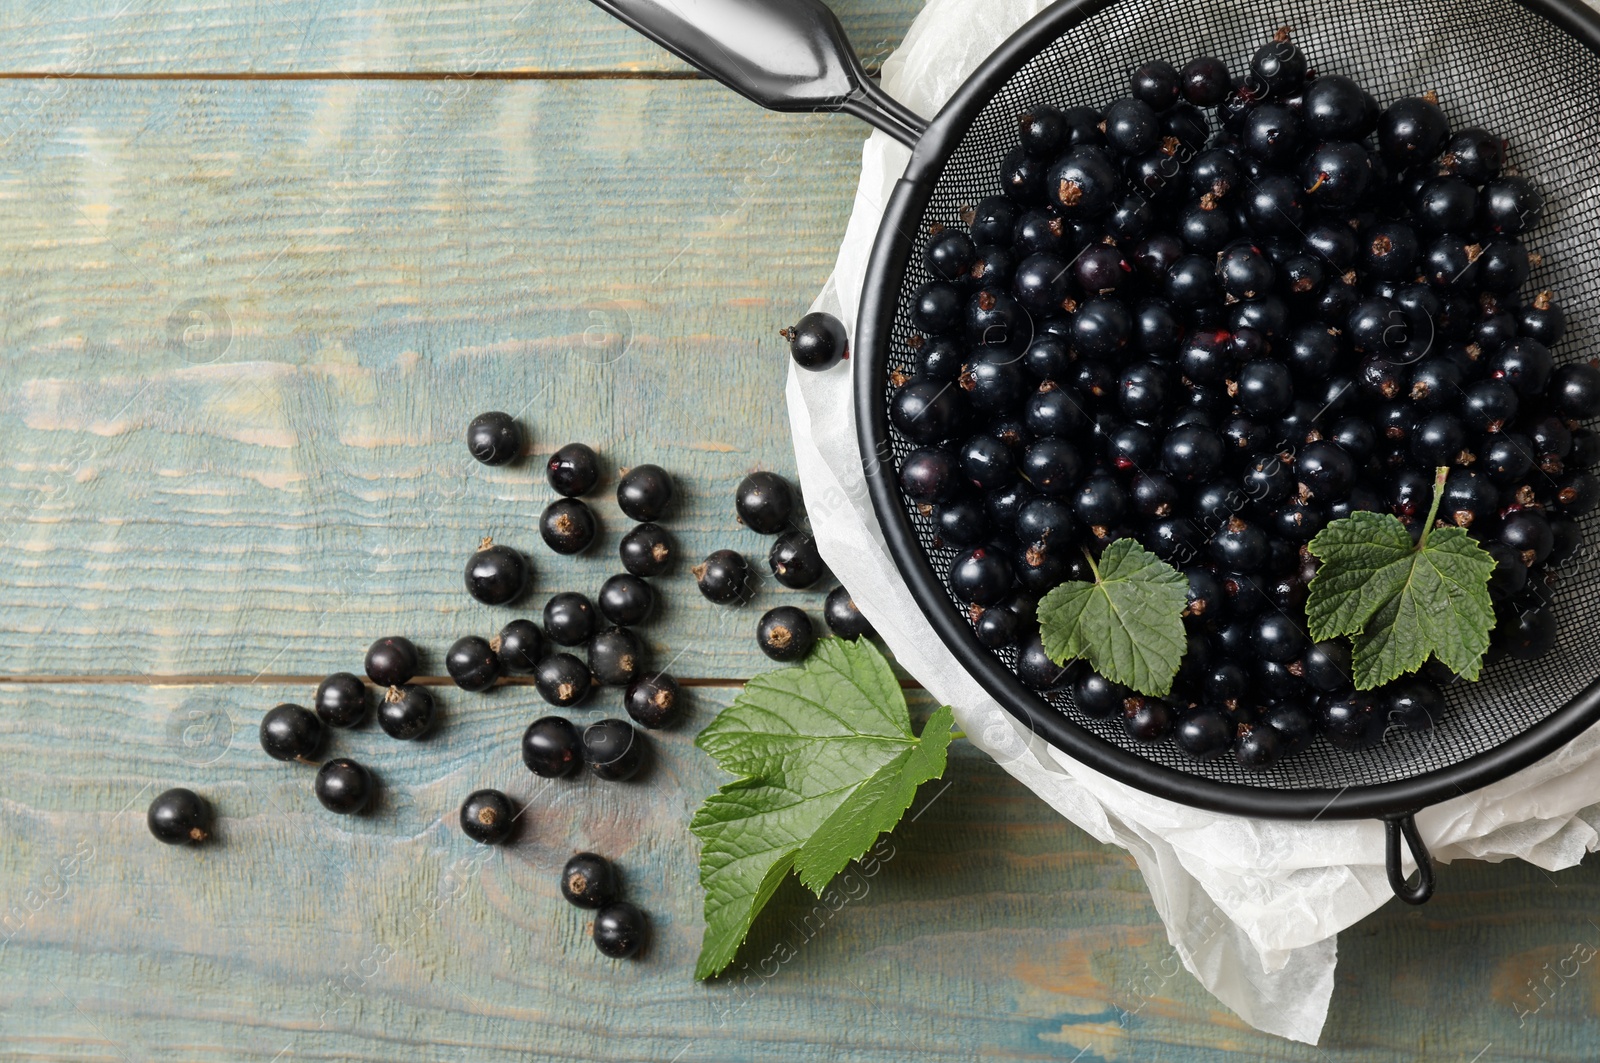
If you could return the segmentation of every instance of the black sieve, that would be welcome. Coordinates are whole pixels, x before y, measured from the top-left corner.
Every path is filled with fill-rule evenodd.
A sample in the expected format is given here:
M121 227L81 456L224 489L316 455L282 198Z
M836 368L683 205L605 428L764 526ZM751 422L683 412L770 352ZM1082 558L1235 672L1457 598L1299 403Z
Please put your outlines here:
M1290 25L1316 65L1356 78L1382 102L1434 90L1454 125L1480 125L1510 138L1508 162L1547 193L1547 218L1528 240L1543 256L1529 283L1561 291L1570 323L1557 360L1594 349L1600 309L1600 211L1592 208L1600 176L1600 16L1578 0L1213 0L1184 6L1170 0L1061 0L1023 26L979 67L930 123L885 95L858 64L835 17L819 0L592 0L716 79L772 110L851 112L911 147L914 153L889 202L867 273L854 346L856 412L869 489L886 541L917 602L952 652L1002 706L1055 747L1121 782L1180 803L1231 814L1287 819L1380 818L1386 822L1388 879L1401 899L1420 904L1433 892L1432 862L1414 826L1417 810L1491 784L1551 753L1600 719L1600 644L1593 615L1600 600L1600 568L1592 548L1563 565L1555 604L1562 632L1556 652L1535 663L1503 660L1485 669L1481 682L1451 684L1445 716L1427 733L1390 733L1379 747L1354 753L1335 749L1324 740L1262 773L1247 772L1229 759L1196 762L1170 744L1136 744L1116 722L1081 714L1066 693L1035 694L1016 678L1011 654L983 648L944 579L954 552L937 544L930 521L901 495L897 464L912 448L887 418L890 374L913 369L908 296L929 279L921 255L933 225L961 225L962 209L997 191L998 159L1015 143L1016 115L1039 102L1103 104L1126 91L1127 71L1146 59L1217 55L1232 63L1250 55L1278 26ZM1403 836L1418 865L1417 881L1408 884L1400 863ZM1596 517L1583 518L1584 538L1593 541Z

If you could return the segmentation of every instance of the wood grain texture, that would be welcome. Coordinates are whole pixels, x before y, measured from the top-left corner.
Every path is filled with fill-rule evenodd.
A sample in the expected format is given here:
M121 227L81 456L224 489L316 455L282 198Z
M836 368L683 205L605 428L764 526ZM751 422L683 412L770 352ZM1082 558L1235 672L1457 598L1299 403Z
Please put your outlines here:
M653 733L654 767L636 784L538 780L521 768L517 739L542 706L528 692L446 696L443 727L427 740L399 744L369 726L337 735L328 752L365 761L382 779L383 801L372 815L342 819L323 812L311 792L312 768L269 761L253 733L264 707L310 696L306 688L0 687L0 742L8 769L0 780L0 1058L166 1060L963 1060L978 1059L1374 1061L1590 1060L1600 1031L1593 963L1600 881L1592 866L1548 876L1521 864L1444 867L1437 899L1420 912L1392 904L1341 939L1341 979L1323 1047L1297 1046L1245 1028L1177 968L1132 860L1081 835L964 742L954 749L947 782L926 785L873 871L846 871L833 912L792 883L775 899L730 977L704 986L691 980L701 926L689 813L722 778L691 737L733 694L700 690L681 730ZM629 894L653 918L653 944L637 963L604 961L585 938L585 915L560 900L555 877L562 860L584 847L619 860ZM220 843L200 851L166 849L149 837L141 818L155 792L182 783L207 794L221 812ZM527 804L520 835L500 851L472 846L453 820L466 792L497 785ZM616 711L614 695L576 715L583 720Z
M688 562L729 546L762 563L770 541L736 526L731 499L737 480L755 467L793 470L782 387L788 359L776 329L800 316L830 270L852 196L862 134L848 119L761 113L710 82L403 83L0 82L0 112L29 117L0 151L0 567L0 674L313 674L356 667L368 641L403 633L437 654L463 633L489 633L559 589L594 591L619 565L614 551L629 522L616 507L611 475L592 499L606 533L583 559L560 559L538 540L537 515L552 497L539 458L574 438L596 446L613 469L652 460L675 474L681 497L665 522ZM791 598L816 606L831 580L800 596L767 580L753 608L731 610L703 601L684 564L660 581L662 608L646 634L683 675L749 676L764 665L752 638L759 610ZM461 569L484 534L532 553L539 575L520 610L480 607L463 593ZM472 462L461 439L471 416L498 407L520 415L532 436L530 461L496 470Z
M8 4L0 28L0 72L156 74L237 73L266 74L389 72L479 74L530 71L547 73L688 72L688 66L583 0L383 0L374 4L346 0L202 0L176 5L137 0L67 0L49 5ZM916 0L833 0L832 5L865 64L875 66L896 46L921 4Z

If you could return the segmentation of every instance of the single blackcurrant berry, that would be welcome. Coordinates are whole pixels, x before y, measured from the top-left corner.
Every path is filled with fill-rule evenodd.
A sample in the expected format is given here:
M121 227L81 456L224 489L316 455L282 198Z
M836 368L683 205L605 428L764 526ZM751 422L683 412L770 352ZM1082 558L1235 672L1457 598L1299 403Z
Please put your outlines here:
M490 640L490 648L495 652L507 672L524 674L531 673L543 655L543 636L538 626L530 620L518 619L507 624L495 639Z
M781 606L770 610L761 617L757 626L757 641L762 652L770 658L782 662L792 662L804 659L810 652L815 643L814 627L809 617L799 607Z
M628 902L618 901L606 906L597 912L593 928L593 939L598 950L608 957L622 959L634 956L643 947L647 931L645 915L635 906Z
M1125 701L1133 694L1128 688L1112 681L1091 669L1085 668L1076 676L1072 687L1074 702L1080 710L1092 717L1103 718L1121 712Z
M588 726L582 734L583 756L590 769L597 777L609 781L624 781L634 776L643 765L647 749L647 742L628 721L616 719L603 719Z
M1431 729L1442 717L1445 707L1445 699L1438 686L1426 679L1416 676L1402 678L1378 690L1379 709L1384 715L1388 725L1404 731L1423 731Z
M589 669L597 681L604 685L624 686L633 682L642 671L644 660L644 646L636 634L624 627L614 627L599 632L591 639L588 651Z
M467 590L474 599L489 605L505 605L513 602L522 595L528 585L531 566L521 553L509 547L498 545L486 537L481 542L478 550L470 557L465 569L464 578Z
M459 819L463 832L476 842L487 844L499 844L508 838L515 824L516 814L511 802L504 793L491 789L481 789L470 794L462 805Z
M675 722L679 715L681 702L679 684L667 673L657 673L652 675L642 675L629 684L624 696L624 706L630 717L641 726L653 729L667 726Z
M742 555L733 550L718 550L709 555L706 560L692 569L692 573L703 596L714 603L723 604L743 603L751 599L754 592L754 580L748 564Z
M594 853L580 852L569 859L563 869L561 886L562 894L569 903L587 909L599 909L613 902L619 891L616 873L610 861Z
M311 760L320 748L324 735L324 724L318 716L302 706L281 703L265 714L260 725L259 736L263 750L279 761Z
M645 522L657 520L669 506L674 492L672 478L663 468L652 464L644 464L626 470L620 478L617 489L618 504L625 514L636 521Z
M644 523L636 526L623 537L619 546L619 554L624 568L633 575L648 577L662 575L671 565L674 553L671 537L661 526L653 523Z
M360 813L369 804L374 790L373 777L366 767L349 758L335 758L324 763L317 774L314 787L317 798L326 809L336 814L344 815Z
M562 717L548 716L537 719L529 725L522 739L522 755L524 763L530 771L542 777L564 777L570 775L580 767L582 746L578 731L570 721Z
M652 613L655 602L655 591L645 579L631 574L618 574L607 579L597 596L596 603L602 615L613 624L624 626L634 626L645 622Z
M559 554L570 555L581 553L593 543L598 531L598 521L589 506L580 499L563 498L550 503L540 516L540 533L546 545Z
M793 529L777 537L769 553L769 566L775 578L785 586L796 589L808 588L818 581L826 570L817 548L815 540L809 532L798 529Z
M381 727L389 736L401 740L413 740L422 736L432 727L436 713L436 702L430 691L424 687L412 685L401 687L390 687L379 706L378 720Z
M320 683L315 694L314 707L317 714L327 725L346 728L357 726L366 719L371 704L367 686L357 677L351 673L341 672L329 676Z
M599 621L595 608L587 597L575 592L561 592L551 597L544 607L543 620L546 633L553 642L565 646L578 645L588 640L597 628Z
M781 331L781 335L788 341L791 355L795 363L802 368L813 371L823 371L831 368L848 356L848 333L838 319L828 313L814 312L806 315L795 325ZM634 519L649 520L655 517L638 517Z
M1172 731L1175 722L1173 710L1168 703L1160 699L1135 694L1124 701L1121 718L1126 733L1137 742L1154 743L1164 740Z
M496 411L479 415L471 421L467 430L467 444L473 457L483 464L494 466L504 465L516 459L521 453L523 445L523 434L519 424L508 414Z
M1328 699L1321 707L1321 728L1328 739L1336 748L1353 751L1369 748L1380 743L1387 727L1386 714L1380 709L1374 696L1369 692L1356 691Z
M829 593L824 604L824 618L830 630L840 638L851 639L874 636L875 632L870 623L857 607L847 589L841 585Z
M1218 709L1201 708L1186 713L1178 720L1174 733L1175 742L1179 748L1192 757L1201 760L1214 759L1227 751L1235 738L1235 725L1226 713Z
M540 662L534 674L536 687L541 696L549 703L558 707L569 707L580 703L587 697L593 681L589 667L575 656L565 653L556 653Z
M208 801L187 788L173 788L162 793L152 801L147 814L147 827L157 839L167 844L196 844L206 841L210 836L213 820L212 811Z
M752 530L762 534L777 534L789 526L795 507L794 493L788 482L780 475L767 471L759 471L748 474L736 488L736 510L739 521Z
M1266 724L1258 724L1251 727L1238 737L1235 747L1235 759L1240 766L1250 771L1264 771L1276 764L1284 756L1286 743L1278 729Z
M549 483L559 494L569 497L576 497L586 494L593 489L600 477L600 467L598 458L593 449L582 443L569 443L556 450L548 460L546 468Z
M466 636L453 643L446 655L446 669L458 687L468 691L479 691L490 687L500 676L504 670L504 666L489 641L477 636Z
M405 685L416 675L419 667L419 655L414 643L403 637L391 636L376 640L369 648L365 657L365 671L369 678L381 688Z

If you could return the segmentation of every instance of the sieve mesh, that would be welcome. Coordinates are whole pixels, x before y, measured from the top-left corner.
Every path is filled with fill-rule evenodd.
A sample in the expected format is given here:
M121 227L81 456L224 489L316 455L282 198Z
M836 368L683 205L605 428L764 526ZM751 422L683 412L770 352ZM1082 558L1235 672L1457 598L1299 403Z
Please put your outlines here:
M909 299L918 286L932 279L921 262L931 225L960 226L962 208L998 191L998 160L1014 139L1015 115L1037 102L1102 106L1126 92L1126 72L1145 59L1164 58L1179 65L1198 54L1218 55L1237 71L1277 26L1288 25L1315 69L1353 76L1384 103L1433 89L1454 126L1477 125L1510 139L1507 169L1532 177L1547 194L1545 222L1524 241L1543 256L1525 291L1554 288L1567 308L1568 332L1555 351L1559 363L1594 354L1596 310L1600 308L1600 211L1593 200L1600 182L1600 62L1593 52L1536 14L1508 0L1356 0L1260 3L1249 0L1212 0L1202 10L1157 0L1121 0L1062 34L998 88L949 157L933 188L907 265L890 340L888 369L910 375L914 365ZM1224 782L1280 790L1343 788L1395 782L1450 766L1503 744L1558 710L1600 675L1600 646L1594 618L1600 587L1593 515L1582 522L1585 546L1558 571L1556 610L1562 628L1556 651L1537 662L1502 661L1485 669L1483 681L1447 688L1448 711L1432 732L1389 735L1381 746L1356 754L1335 749L1319 738L1314 746L1264 773L1245 772L1230 759L1196 762L1168 742L1148 747L1130 739L1116 720L1097 720L1079 712L1064 692L1046 698L1055 710L1105 741L1167 768ZM935 542L931 520L900 498L941 586L955 553ZM897 464L914 447L890 425L890 442ZM925 606L964 611L953 598ZM1015 663L1009 650L998 654L1008 666Z

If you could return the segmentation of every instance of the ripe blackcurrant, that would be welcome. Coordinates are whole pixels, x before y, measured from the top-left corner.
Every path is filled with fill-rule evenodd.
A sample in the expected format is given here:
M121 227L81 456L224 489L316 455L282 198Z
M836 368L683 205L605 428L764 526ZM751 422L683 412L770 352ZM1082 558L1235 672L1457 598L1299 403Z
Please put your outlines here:
M491 789L483 789L471 793L461 806L459 821L463 832L474 841L485 844L499 844L507 839L515 825L516 813L509 798L502 792Z
M535 685L541 696L549 703L558 707L568 707L581 703L588 695L593 680L589 667L575 656L565 653L557 653L545 658L539 664L534 673Z
M598 624L598 619L594 606L586 596L575 592L560 592L549 599L543 610L543 621L546 633L553 642L565 646L573 646L583 643L592 635Z
M391 737L401 740L414 740L424 735L433 725L436 713L436 702L430 691L424 687L412 685L400 687L390 687L379 705L378 720L381 728Z
M153 836L167 844L199 844L210 838L213 820L212 810L208 802L193 791L185 788L173 788L163 792L152 801L147 814L147 826Z
M644 664L644 646L636 634L624 627L614 627L596 633L590 642L588 649L588 666L595 680L604 685L625 686L631 683L639 676Z
M840 586L829 593L824 604L824 618L830 630L840 638L849 639L871 636L875 633L870 623L857 607L846 587Z
M1184 97L1189 103L1199 106L1215 106L1222 103L1232 89L1232 78L1225 63L1220 59L1209 56L1203 56L1187 62L1180 73L1180 82Z
M536 720L526 729L522 742L522 755L524 763L530 771L542 777L566 777L581 767L582 744L578 731L570 721L562 717L548 716Z
M976 256L976 249L970 236L958 229L944 229L930 239L924 251L924 262L932 273L945 280L958 280L969 271ZM1052 112L1055 118L1057 145L1064 136L1064 122L1060 121L1059 112L1052 108L1043 108L1032 128L1039 130L1040 139L1048 139L1052 131L1049 127ZM1042 152L1035 150L1033 154L1053 155L1057 148L1049 148ZM1029 131L1029 123L1023 122L1022 130L1025 140Z
M782 585L796 589L808 588L818 581L826 569L817 549L816 542L809 532L798 529L793 529L777 537L769 553L769 566L774 576Z
M656 521L668 508L674 493L673 482L669 474L661 467L651 464L643 464L625 471L618 482L617 499L619 506L625 514L634 520L642 522Z
M316 690L314 705L317 715L329 726L347 728L359 725L366 719L370 706L370 699L366 685L355 675L344 671L329 676L323 680Z
M547 477L550 484L559 494L569 497L577 497L588 493L597 484L600 474L599 460L594 451L585 444L576 442L564 445L553 453L546 465Z
M756 471L745 476L736 488L736 510L739 522L760 534L775 534L785 529L789 524L794 512L794 493L787 480L775 473L767 471Z
M464 572L464 581L469 594L476 600L489 605L507 605L518 599L528 587L531 566L521 553L507 546L495 544L490 538L483 538L477 551L469 559ZM581 502L569 499L569 504L583 506Z
M655 603L655 593L650 583L641 577L630 574L618 574L607 579L597 596L596 603L601 614L613 624L624 626L634 626L645 622L653 611Z
M544 639L539 627L530 620L518 619L507 624L495 639L490 640L490 648L495 652L506 671L514 673L532 673L542 655Z
M1177 723L1174 732L1174 739L1179 748L1189 755L1200 760L1214 759L1226 752L1232 744L1235 737L1235 725L1225 713L1216 709L1201 708L1183 714Z
M624 535L619 545L619 555L624 568L633 575L647 577L663 575L670 567L673 559L674 551L671 537L661 526L648 522L637 525Z
M1381 113L1377 126L1378 142L1386 160L1398 170L1425 163L1436 157L1449 134L1449 124L1438 103L1423 97L1409 97L1397 101Z
M616 873L610 861L594 853L579 852L567 861L562 872L561 890L565 899L575 906L588 909L598 909L614 902L619 891Z
M610 958L622 959L634 956L643 946L647 931L647 924L644 914L635 906L628 902L620 901L608 905L597 912L593 927L593 939L598 950Z
M1133 695L1125 700L1121 718L1126 733L1135 740L1144 743L1155 743L1163 740L1171 734L1175 720L1171 706L1161 699L1139 695Z
M804 659L810 652L815 643L815 633L811 620L801 609L790 606L781 606L770 610L759 619L756 631L757 643L763 653L771 659L782 662L792 662Z
M910 380L896 390L890 401L889 412L892 423L908 439L915 443L934 444L946 439L963 416L963 402L960 389L949 381L919 377Z
M1554 370L1549 379L1546 390L1551 409L1559 416L1576 420L1588 420L1600 413L1600 368L1588 362L1565 365Z
M1308 445L1300 451L1295 460L1295 474L1299 482L1305 485L1313 499L1323 503L1343 498L1355 485L1358 469L1353 457L1335 442L1319 441Z
M1505 176L1488 181L1482 188L1480 196L1480 221L1484 228L1497 235L1516 235L1535 228L1542 219L1544 200L1542 193L1524 177Z
M680 690L675 678L663 672L641 676L628 685L624 697L624 706L629 716L640 725L652 729L668 726L676 721L680 714Z
M598 530L598 522L587 504L577 498L561 498L549 504L542 513L540 519L540 533L546 545L559 554L574 555L586 550L595 540Z
M1442 693L1435 684L1421 677L1412 676L1399 679L1376 692L1379 710L1383 715L1387 725L1405 731L1425 731L1435 726L1443 715L1445 701Z
M842 323L830 314L814 312L806 315L795 325L782 331L781 335L788 341L791 355L795 363L806 370L819 371L831 369L848 355L848 335ZM655 516L634 518L638 520L653 520Z
M633 777L644 764L648 746L644 738L628 721L611 718L591 723L582 733L583 757L594 775L608 781L624 781Z
M367 807L375 790L372 774L366 767L348 758L335 758L323 764L316 777L314 788L318 800L328 811L342 815L357 814Z
M453 643L446 655L445 663L448 672L458 687L468 691L480 691L489 687L503 674L504 666L489 641L477 636L466 636Z
M369 648L365 657L365 670L369 678L380 687L399 686L409 682L416 675L419 665L419 657L417 649L411 641L403 637L391 636L376 640Z
M694 566L692 573L703 596L714 603L725 604L742 603L749 600L754 591L754 584L750 568L743 556L733 550L718 550L709 555L700 565Z
M935 504L948 498L957 483L958 463L954 455L946 449L925 447L911 452L902 460L899 478L901 489L914 503L921 505Z
M260 725L259 736L263 750L279 761L300 760L312 760L322 745L324 734L323 722L317 715L301 706L290 704L280 704L265 714Z
M494 466L507 464L520 456L523 445L523 432L511 415L496 411L479 415L470 422L467 431L467 444L473 457L483 464Z
M1060 687L1071 677L1071 666L1058 664L1050 659L1037 632L1033 632L1018 646L1016 658L1016 673L1019 680L1029 688L1040 691L1047 691Z

